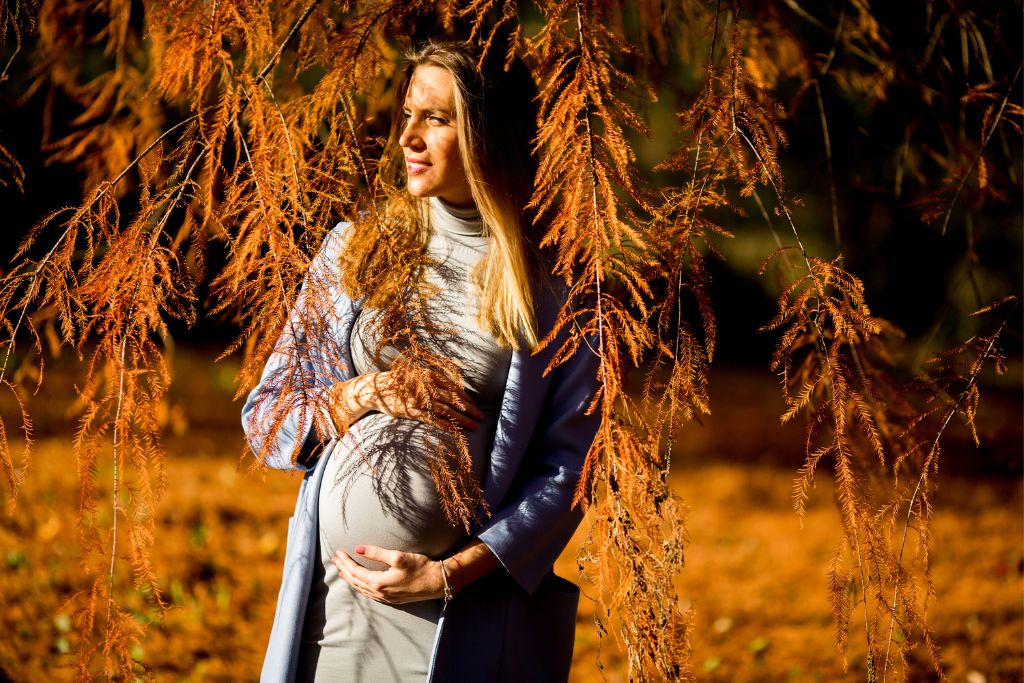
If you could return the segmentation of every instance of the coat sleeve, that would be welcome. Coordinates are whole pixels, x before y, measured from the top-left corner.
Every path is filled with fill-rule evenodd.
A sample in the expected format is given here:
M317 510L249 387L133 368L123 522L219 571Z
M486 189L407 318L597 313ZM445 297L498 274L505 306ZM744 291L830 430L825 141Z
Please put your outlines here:
M328 411L328 391L334 383L349 378L350 361L347 344L339 331L353 311L352 303L341 289L338 260L347 223L341 223L329 233L312 263L284 327L267 361L258 383L249 393L242 410L242 424L249 446L258 459L272 468L286 470L308 470L315 466L315 456L322 442L338 436Z
M598 388L599 358L588 344L581 344L575 354L553 370L536 426L532 434L514 485L502 505L475 535L488 546L517 583L529 593L533 592L568 542L582 519L582 511L572 503L584 461L599 426L600 417L596 411L588 415L587 410Z

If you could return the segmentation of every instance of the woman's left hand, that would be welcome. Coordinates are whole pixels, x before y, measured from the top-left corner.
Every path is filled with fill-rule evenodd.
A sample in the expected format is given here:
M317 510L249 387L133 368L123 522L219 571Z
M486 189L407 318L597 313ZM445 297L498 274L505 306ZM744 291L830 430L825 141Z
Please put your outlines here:
M365 596L382 603L392 605L443 597L443 579L439 563L425 555L392 550L366 545L360 545L355 548L356 553L364 558L387 565L387 569L381 570L368 569L357 563L344 550L338 550L332 558L341 578Z

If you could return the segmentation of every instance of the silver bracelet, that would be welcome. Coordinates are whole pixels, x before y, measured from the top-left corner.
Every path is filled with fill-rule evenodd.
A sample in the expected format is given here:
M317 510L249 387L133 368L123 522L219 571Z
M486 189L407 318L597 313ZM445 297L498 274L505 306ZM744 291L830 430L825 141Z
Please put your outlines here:
M443 560L439 560L443 583L443 596L444 602L443 609L445 609L453 597L453 593L450 587L448 579L447 570L444 564Z

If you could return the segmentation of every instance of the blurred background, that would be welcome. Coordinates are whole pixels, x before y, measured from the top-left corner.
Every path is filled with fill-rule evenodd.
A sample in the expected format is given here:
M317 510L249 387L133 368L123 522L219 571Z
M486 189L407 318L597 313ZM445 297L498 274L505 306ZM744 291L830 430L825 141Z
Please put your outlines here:
M951 3L879 3L871 9L890 72L845 48L832 55L832 74L818 77L806 65L820 65L832 49L833 38L796 2L779 1L748 9L766 34L747 63L769 84L789 143L778 152L798 226L809 253L828 259L842 253L845 268L863 280L870 309L905 332L895 374L909 379L929 356L999 324L970 313L1004 296L1021 294L1024 253L1022 217L1020 111L1011 111L986 148L988 191L974 180L953 211L945 233L922 217L931 201L961 178L993 111L969 99L972 87L990 83L992 93L1020 107L1021 3L983 2L968 10ZM687 567L680 580L695 615L693 666L700 681L865 681L863 634L852 628L848 670L835 648L824 574L842 531L825 464L802 525L792 510L791 483L804 458L802 424L779 425L784 408L777 379L768 368L777 336L757 330L773 317L780 284L772 271L759 276L760 262L777 246L770 224L786 242L788 228L771 210L771 196L745 197L736 192L731 210L715 217L735 236L715 243L723 258L711 261L719 340L710 379L712 416L687 426L672 457L673 488L689 505ZM287 527L299 478L255 470L246 454L238 418L238 354L215 361L240 331L231 321L203 314L216 304L198 283L199 318L192 326L168 319L167 349L174 381L157 417L164 430L166 488L157 506L153 564L169 607L162 615L145 595L125 591L124 604L148 630L130 654L161 680L256 680L273 614ZM952 681L1024 681L1024 546L1021 315L1018 307L1000 339L1009 371L982 375L978 446L958 423L946 432L932 534L933 592L929 618ZM75 350L47 344L44 384L35 392L32 373L14 376L33 421L34 447L16 505L0 514L0 681L70 680L75 676L71 596L90 587L81 570L76 522L79 486L71 444L81 410L82 357ZM6 264L30 228L55 209L80 203L90 165L57 143L98 120L83 117L83 105L47 76L48 64L35 53L33 26L23 24L19 50L10 32L17 3L6 3L0 86L0 144L23 168L23 180L0 184L4 228L0 264ZM673 50L656 66L639 53L621 56L622 67L648 79L658 99L637 103L652 132L633 140L645 186L656 189L685 183L684 175L652 171L685 140L675 114L689 107L703 80L703 63L687 58L707 51L707 35L694 48ZM592 622L593 607L581 601L573 681L624 680L622 659L611 639L599 643ZM104 20L99 9L79 26L79 82L88 83L113 65L97 36ZM0 407L16 460L21 452L14 395L5 388ZM924 653L915 653L908 664L911 680L936 680ZM806 8L831 27L844 10L844 2ZM559 561L559 572L575 580L579 537ZM224 243L209 242L206 266L214 273L225 259ZM102 495L110 464L100 459L96 478ZM986 60L978 60L973 26L986 41ZM524 27L539 24L535 9L521 9ZM830 159L824 145L821 111L827 112ZM141 30L141 6L133 10L134 30Z

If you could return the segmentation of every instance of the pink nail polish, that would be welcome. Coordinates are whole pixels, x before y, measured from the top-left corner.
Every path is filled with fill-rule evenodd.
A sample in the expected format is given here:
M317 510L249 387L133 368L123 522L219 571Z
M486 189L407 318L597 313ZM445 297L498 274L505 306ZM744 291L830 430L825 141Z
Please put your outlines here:
M361 555L365 553L366 547L363 545L357 545L354 549L356 553Z

